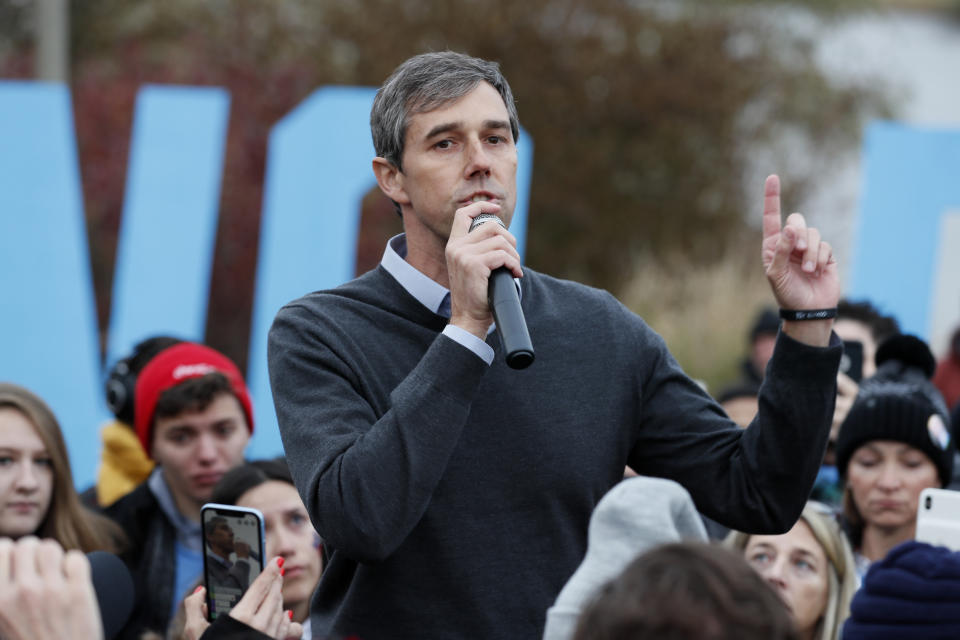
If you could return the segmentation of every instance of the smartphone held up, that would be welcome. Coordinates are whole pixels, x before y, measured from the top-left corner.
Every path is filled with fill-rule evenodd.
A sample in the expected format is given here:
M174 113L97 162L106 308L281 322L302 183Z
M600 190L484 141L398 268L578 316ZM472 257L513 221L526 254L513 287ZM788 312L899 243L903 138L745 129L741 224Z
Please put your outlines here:
M960 551L960 492L947 489L926 488L922 491L919 498L917 524L915 536L916 540L929 543L936 546L944 546L954 551Z
M262 514L256 509L209 503L203 506L201 512L202 531L204 547L204 584L207 594L208 617L211 622L221 616L229 613L264 568L264 520Z

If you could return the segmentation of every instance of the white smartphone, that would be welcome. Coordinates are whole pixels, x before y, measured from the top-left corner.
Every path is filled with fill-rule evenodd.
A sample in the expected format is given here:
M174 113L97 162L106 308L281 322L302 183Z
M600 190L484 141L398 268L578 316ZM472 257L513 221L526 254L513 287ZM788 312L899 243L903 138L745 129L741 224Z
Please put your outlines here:
M960 492L952 490L927 488L923 490L920 495L915 539L938 546L943 546L955 551L960 551Z
M212 503L208 503L202 506L201 515L204 555L204 583L207 593L208 618L211 622L218 617L229 613L264 567L264 520L261 512L255 509Z

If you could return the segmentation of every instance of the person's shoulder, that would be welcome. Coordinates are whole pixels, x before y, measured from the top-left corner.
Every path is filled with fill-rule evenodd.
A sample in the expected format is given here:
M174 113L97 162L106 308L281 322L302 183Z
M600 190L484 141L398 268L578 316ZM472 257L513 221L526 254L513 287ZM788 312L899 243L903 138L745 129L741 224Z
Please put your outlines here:
M298 307L306 307L351 300L362 301L377 297L388 285L389 275L383 268L379 266L351 280L334 287L310 292L285 304L281 310Z
M571 280L560 278L539 272L524 265L524 277L520 280L522 288L529 287L531 293L557 300L564 300L572 304L587 302L615 306L623 306L609 291Z
M524 308L530 306L534 313L541 314L545 317L577 323L588 322L592 325L608 327L612 330L622 330L628 326L641 331L646 331L647 327L641 318L621 302L609 291L574 281L547 275L524 267L524 277L521 281Z
M302 317L316 318L327 315L339 308L359 307L378 304L389 293L394 282L387 272L379 266L356 278L333 288L318 290L304 295L285 304L277 313L276 320L292 320Z

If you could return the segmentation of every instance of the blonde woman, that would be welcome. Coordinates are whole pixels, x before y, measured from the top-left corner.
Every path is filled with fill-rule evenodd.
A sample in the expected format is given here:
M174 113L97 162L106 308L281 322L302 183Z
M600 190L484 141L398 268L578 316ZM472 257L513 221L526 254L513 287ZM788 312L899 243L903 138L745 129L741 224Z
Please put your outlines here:
M87 510L81 503L73 484L71 468L61 429L51 409L41 398L25 388L9 383L0 383L0 537L16 539L28 536L53 539L66 550L92 551L97 550L116 551L124 535L111 520Z
M724 542L726 546L739 550L748 562L778 593L792 616L801 640L837 640L844 621L848 616L850 601L859 584L849 543L829 509L818 503L811 502L806 505L799 520L788 533L780 535L751 535L733 531Z

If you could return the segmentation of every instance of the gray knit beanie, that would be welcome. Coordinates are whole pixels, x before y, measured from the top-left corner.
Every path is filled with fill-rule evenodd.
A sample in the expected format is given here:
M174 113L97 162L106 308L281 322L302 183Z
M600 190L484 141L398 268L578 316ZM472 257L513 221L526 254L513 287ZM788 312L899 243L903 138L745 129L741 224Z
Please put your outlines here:
M662 544L684 540L707 541L706 531L687 491L679 484L670 480L639 476L621 481L606 494L594 509L588 529L588 548L583 561L562 589L555 603L547 612L544 640L567 640L572 636L582 609L601 586L618 575L640 554Z

